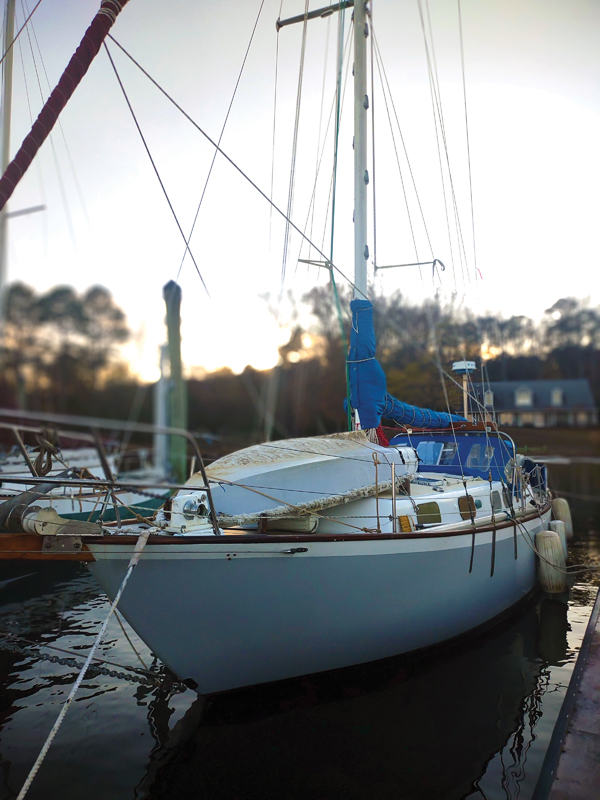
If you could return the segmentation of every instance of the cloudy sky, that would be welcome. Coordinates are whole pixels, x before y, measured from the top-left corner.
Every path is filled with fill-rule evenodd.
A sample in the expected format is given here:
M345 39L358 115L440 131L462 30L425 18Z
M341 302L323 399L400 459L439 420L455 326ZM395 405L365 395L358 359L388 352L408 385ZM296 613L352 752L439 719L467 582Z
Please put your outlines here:
M430 52L435 55L450 168L443 171L450 227L448 232L424 43L417 0L374 0L373 26L394 104L386 106L375 70L377 258L379 265L407 263L434 255L448 267L433 283L429 270L403 269L379 273L372 285L378 291L401 290L417 301L435 291L478 309L537 317L560 296L573 295L600 302L598 231L600 171L600 3L582 0L461 0L477 259L475 268L468 174L457 0L429 0ZM155 378L156 348L164 336L162 285L179 275L184 246L105 52L101 52L62 116L62 130L57 127L11 200L12 211L44 203L47 211L10 220L8 276L42 289L65 282L82 289L95 282L109 286L139 335L128 351L135 369L148 379ZM282 0L249 0L192 1L130 0L113 29L114 36L211 137L218 139L259 10L258 26L221 143L224 150L268 195L274 173L274 200L282 209L287 207L303 25L274 31ZM190 246L211 295L206 294L189 257L182 266L184 359L188 367L270 367L286 334L268 308L278 310L283 326L289 314L288 291L297 300L314 284L328 282L323 271L296 261L312 256L296 234L290 235L285 282L281 280L285 225L249 184L218 155ZM327 127L334 92L337 15L308 23L299 124L292 218L328 254L332 137ZM213 148L111 43L113 57L184 232L190 230L213 156ZM23 34L16 48L12 153L16 150L48 94L47 76L53 87L98 8L98 0L44 0L33 18L35 36ZM352 274L352 79L349 75L342 115L334 261L346 275ZM398 116L424 216L422 220L396 126L393 133L401 154L399 171L388 118ZM465 255L461 258L449 191L452 179ZM276 48L279 52L275 149L272 144ZM303 0L283 0L282 17L302 13ZM17 21L22 24L26 5L17 0ZM314 210L311 201L321 151ZM323 6L322 0L311 0L310 9Z

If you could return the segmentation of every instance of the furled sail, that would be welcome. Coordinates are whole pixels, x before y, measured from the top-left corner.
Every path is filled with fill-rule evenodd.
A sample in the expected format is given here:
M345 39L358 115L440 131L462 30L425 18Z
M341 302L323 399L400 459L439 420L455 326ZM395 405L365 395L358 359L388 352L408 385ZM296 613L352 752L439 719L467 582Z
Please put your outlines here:
M466 421L463 417L456 415L424 409L401 402L388 394L385 375L376 357L376 342L373 321L373 306L369 300L356 299L351 302L352 326L348 361L351 405L359 414L360 424L363 429L376 428L381 424L382 417L390 419L399 424L431 429L451 427L453 423L461 423Z
M8 166L0 181L0 210L2 210L41 146L50 133L63 109L86 73L121 10L128 0L102 0L100 8L93 20L55 88L48 99L33 126L31 131L24 140L16 156Z

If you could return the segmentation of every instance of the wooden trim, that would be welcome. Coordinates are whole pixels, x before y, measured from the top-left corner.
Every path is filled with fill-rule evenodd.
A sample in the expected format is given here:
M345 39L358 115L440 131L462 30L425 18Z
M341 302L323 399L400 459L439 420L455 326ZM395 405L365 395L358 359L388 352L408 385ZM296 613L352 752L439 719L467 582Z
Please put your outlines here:
M305 542L332 542L412 540L461 536L485 533L496 530L515 527L515 522L511 519L476 529L464 528L454 531L437 532L433 529L405 533L385 534L360 533L354 534L269 534L248 536L247 534L229 534L219 537L213 535L193 536L177 536L155 535L150 538L149 545L171 545L188 546L192 544L228 545L239 544L253 544ZM36 534L16 533L0 533L0 560L39 560L92 562L96 560L84 542L82 553L44 553L42 547L44 538ZM95 537L86 537L86 543L98 545L117 545L134 546L138 539L136 534L111 534ZM519 519L520 523L534 519L550 510L551 504L545 506Z
M82 552L76 553L49 553L43 552L43 537L37 534L17 533L13 534L7 533L0 533L0 560L33 560L56 561L69 561L92 562L96 559L84 543Z
M409 425L403 425L396 427L382 426L385 433L388 438L392 438L399 435L428 434L435 436L437 434L446 434L482 433L488 432L500 435L500 431L498 425L492 421L474 423L465 421L455 423L453 427L443 428L420 428ZM410 429L410 434L407 433Z
M414 540L472 535L473 529L468 527L453 531L437 532L433 529L404 533L378 534L374 533L338 534L282 534L246 535L227 534L221 537L209 536L176 536L158 535L150 538L149 544L159 545L222 544L260 543L321 542L358 541L372 540L376 541L395 540ZM99 537L86 537L86 541L95 544L115 544L120 543L132 545L137 541L138 535L116 534ZM491 524L475 529L475 535L514 527L515 523L511 518L502 522L497 522L495 526ZM519 519L519 523L530 521L545 513L551 509L551 502L545 506Z

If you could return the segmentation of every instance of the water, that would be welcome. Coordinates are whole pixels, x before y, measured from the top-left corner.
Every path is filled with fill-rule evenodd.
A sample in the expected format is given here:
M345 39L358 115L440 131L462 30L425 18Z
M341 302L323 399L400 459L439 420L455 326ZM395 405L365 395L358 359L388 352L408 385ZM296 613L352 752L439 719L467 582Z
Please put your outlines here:
M237 800L365 800L456 800L460 798L517 799L531 796L577 655L596 592L597 572L588 569L579 574L568 603L541 594L499 627L466 643L417 659L400 658L261 688L232 692L205 702L189 690L135 684L97 673L86 679L27 797L33 800L49 797L124 800L131 798ZM34 574L0 588L0 633L85 653L106 613L108 605L84 567L74 564L23 565L21 572ZM75 667L20 653L5 644L0 649L0 800L15 798L68 694L78 671ZM573 562L600 565L600 503L572 499L576 533L571 550ZM588 497L598 493L600 465L552 465L555 487ZM100 657L123 664L141 666L116 621L112 621ZM129 629L129 634L145 665L160 669L145 646ZM46 656L69 657L45 648Z

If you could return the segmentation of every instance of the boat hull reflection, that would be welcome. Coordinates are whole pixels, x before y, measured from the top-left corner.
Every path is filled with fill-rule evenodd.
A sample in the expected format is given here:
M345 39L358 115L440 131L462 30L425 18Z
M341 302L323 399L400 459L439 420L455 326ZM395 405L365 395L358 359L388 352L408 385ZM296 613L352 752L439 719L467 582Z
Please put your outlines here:
M523 606L517 616L465 644L417 657L399 657L371 664L213 696L205 704L200 725L187 743L168 751L168 746L155 752L144 786L148 797L173 798L209 797L213 800L289 798L295 800L310 798L452 800L466 797L474 791L490 760L510 742L511 768L524 776L529 748L535 736L531 721L537 719L546 683L546 664L539 656L538 644L543 642L555 660L566 659L566 605L538 599ZM549 613L544 604L553 603Z

